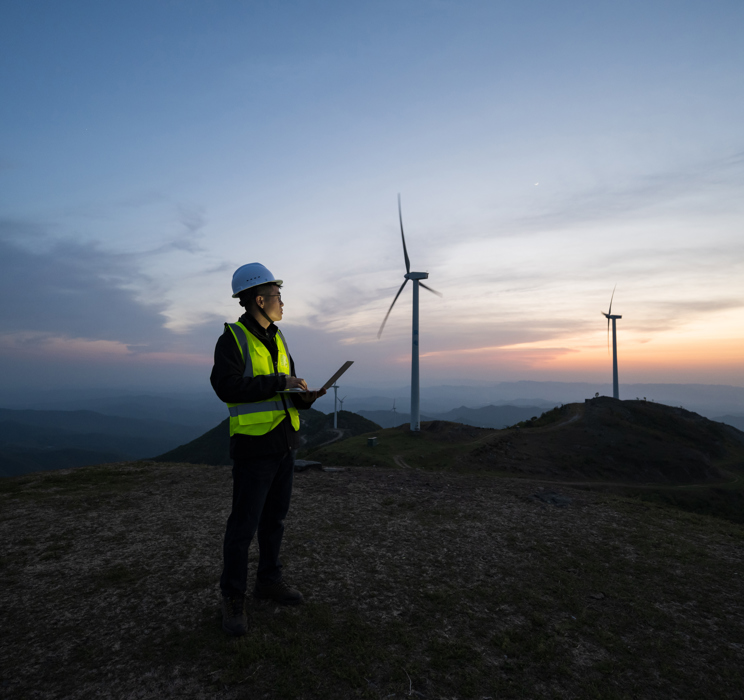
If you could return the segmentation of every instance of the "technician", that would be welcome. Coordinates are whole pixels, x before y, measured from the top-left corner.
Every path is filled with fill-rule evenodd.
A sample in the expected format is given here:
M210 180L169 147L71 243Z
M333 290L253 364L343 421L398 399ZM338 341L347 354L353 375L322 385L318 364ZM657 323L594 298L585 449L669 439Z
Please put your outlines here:
M303 602L303 595L284 582L279 554L292 490L294 466L294 450L299 446L298 432L300 425L298 409L306 409L327 391L310 392L304 379L298 378L283 334L275 324L283 317L282 284L262 263L250 263L237 269L232 278L233 295L246 310L236 324L225 324L225 331L217 342L210 381L218 397L227 404L230 415L230 455L233 461L233 483L232 510L227 522L223 548L223 568L221 579L223 630L238 637L247 633L247 620L245 608L249 546L257 531L259 562L253 596L258 599L270 599L282 605L296 605ZM301 389L298 393L284 394L278 393L290 389Z

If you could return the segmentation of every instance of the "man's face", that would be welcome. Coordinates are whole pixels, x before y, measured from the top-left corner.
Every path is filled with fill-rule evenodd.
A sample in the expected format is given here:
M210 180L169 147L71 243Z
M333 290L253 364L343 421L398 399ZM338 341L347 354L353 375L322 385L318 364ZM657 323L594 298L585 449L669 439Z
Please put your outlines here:
M268 292L262 295L256 297L257 304L261 305L264 311L273 322L281 321L283 314L283 303L281 299L280 288L273 285Z

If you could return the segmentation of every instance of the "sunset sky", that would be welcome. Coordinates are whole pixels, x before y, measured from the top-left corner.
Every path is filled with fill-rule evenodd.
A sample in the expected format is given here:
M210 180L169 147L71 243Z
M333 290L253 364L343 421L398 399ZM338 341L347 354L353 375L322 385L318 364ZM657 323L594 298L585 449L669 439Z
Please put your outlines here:
M0 6L0 388L132 387L191 388L207 386L214 340L241 310L230 296L231 273L244 262L261 261L284 280L285 317L281 324L301 375L318 384L347 358L357 361L347 381L365 385L405 384L410 374L410 284L393 311L381 340L376 333L405 273L396 206L400 192L412 269L426 271L443 298L421 291L422 385L482 380L612 381L605 318L612 292L618 321L621 382L680 382L744 385L744 4L741 0L592 2L403 0L353 3L240 1L48 2L23 1Z

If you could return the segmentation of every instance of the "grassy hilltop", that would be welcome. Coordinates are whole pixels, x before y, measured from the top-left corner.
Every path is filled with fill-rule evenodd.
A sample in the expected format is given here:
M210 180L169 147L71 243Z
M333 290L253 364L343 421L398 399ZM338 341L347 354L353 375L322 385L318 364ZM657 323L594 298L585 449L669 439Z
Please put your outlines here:
M413 436L403 430L378 432L377 466L354 466L339 472L307 471L296 475L283 552L287 579L306 593L306 605L293 610L250 604L250 631L244 639L227 639L220 629L217 581L221 566L221 539L229 509L231 484L228 467L176 463L130 462L2 479L0 488L0 696L4 698L372 698L654 698L740 698L744 680L744 525L600 490L599 483L616 484L619 475L654 474L665 490L686 489L692 479L708 479L695 489L738 478L740 436L691 414L609 400L574 407L504 432L440 424ZM646 440L664 443L676 430L680 471L667 468ZM632 425L640 444L635 452L602 455L601 440L609 444ZM357 459L367 454L366 436L319 448L332 465L329 449L346 450L358 440ZM643 478L621 482L636 490L651 489ZM577 459L560 467L571 444ZM255 571L257 551L251 548L251 572Z
M605 490L667 503L700 513L713 514L744 523L744 433L685 410L645 401L620 401L601 396L581 404L568 404L506 430L494 430L438 421L422 424L421 433L411 433L407 426L378 431L326 446L310 453L310 457L325 463L358 466L397 466L465 472L482 472L497 476L533 477L558 483ZM376 447L368 447L366 439L373 434L379 439Z

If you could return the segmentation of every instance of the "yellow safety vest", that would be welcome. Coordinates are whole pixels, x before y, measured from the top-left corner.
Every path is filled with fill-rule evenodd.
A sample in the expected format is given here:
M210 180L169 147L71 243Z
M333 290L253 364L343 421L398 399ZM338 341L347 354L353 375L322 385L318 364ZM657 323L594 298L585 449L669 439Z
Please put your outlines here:
M295 430L299 430L300 424L299 413L289 399L286 404L281 395L277 394L267 400L244 403L227 403L230 416L230 437L237 433L255 436L264 435L278 426L288 413L290 417L292 426ZM278 359L275 367L271 355L264 344L248 331L242 323L224 324L232 333L238 345L245 364L243 377L251 377L267 375L290 376L290 365L286 342L279 329L275 337L278 350Z

